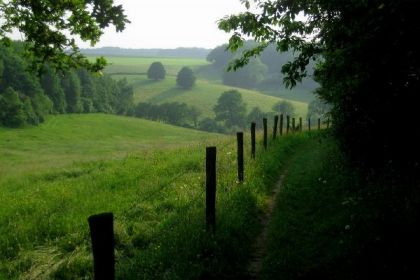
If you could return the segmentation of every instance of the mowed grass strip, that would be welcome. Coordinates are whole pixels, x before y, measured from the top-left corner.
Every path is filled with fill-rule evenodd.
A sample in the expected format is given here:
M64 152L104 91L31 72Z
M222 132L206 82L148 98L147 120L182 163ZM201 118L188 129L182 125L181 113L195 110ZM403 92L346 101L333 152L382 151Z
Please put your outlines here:
M65 115L49 116L45 122L35 127L27 127L20 129L12 129L0 128L0 182L10 177L43 171L53 168L69 166L74 162L121 158L127 155L147 150L164 149L183 146L214 137L224 137L222 136L163 124L135 118L103 114L76 114L72 115Z

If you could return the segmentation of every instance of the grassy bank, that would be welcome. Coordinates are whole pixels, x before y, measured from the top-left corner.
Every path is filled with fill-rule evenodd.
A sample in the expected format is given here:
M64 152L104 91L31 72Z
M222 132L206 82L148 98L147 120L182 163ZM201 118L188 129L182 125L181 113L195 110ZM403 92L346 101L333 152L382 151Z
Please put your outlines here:
M50 116L46 121L38 126L19 129L12 129L0 128L0 182L8 178L41 172L51 169L70 166L74 163L105 159L115 159L124 157L128 155L156 149L165 149L185 146L213 138L224 137L219 135L181 128L135 118L101 114L86 114L82 115L73 114L67 115Z
M402 179L397 185L391 175L373 181L363 178L345 159L333 138L326 136L307 143L290 161L285 183L279 194L276 209L269 228L268 253L264 261L262 279L417 279L420 275L418 271L417 256L420 245L418 238L418 209L419 193L418 186L405 185Z
M230 277L239 277L244 274L253 241L259 229L258 213L263 210L270 189L286 159L294 150L309 138L305 135L282 138L265 153L259 146L257 160L249 161L249 141L246 142L245 184L237 184L235 167L236 151L234 138L208 140L185 148L158 150L131 154L118 158L75 163L69 167L40 172L0 183L0 204L4 206L0 210L0 279L90 279L92 275L92 264L89 235L86 218L90 215L111 210L115 216L117 271L118 279L196 279L200 277L215 279ZM214 236L208 235L204 229L204 157L206 145L217 145L218 153L217 230Z

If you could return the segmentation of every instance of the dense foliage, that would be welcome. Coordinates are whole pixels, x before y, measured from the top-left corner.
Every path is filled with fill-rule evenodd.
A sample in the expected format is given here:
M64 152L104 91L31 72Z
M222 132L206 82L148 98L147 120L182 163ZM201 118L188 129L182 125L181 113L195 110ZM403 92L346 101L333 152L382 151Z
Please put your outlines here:
M196 79L196 78L191 68L187 67L184 67L178 72L177 77L177 85L185 89L190 89L194 86Z
M226 92L225 92L218 98L217 103L214 108L214 113L215 111L216 116L215 120L222 121L227 128L232 128L237 127L241 128L245 126L246 105L243 100L241 94L236 90L231 90Z
M245 64L273 42L279 51L296 50L297 57L282 67L286 86L293 86L308 74L304 68L313 58L319 62L314 75L321 86L317 93L320 99L331 104L334 133L340 144L341 149L361 176L360 182L353 181L346 185L349 199L346 203L357 205L359 200L370 207L363 208L363 213L351 213L352 220L359 214L362 222L358 224L373 230L366 232L364 244L355 250L368 261L359 275L348 274L348 279L384 278L409 279L418 273L418 265L413 261L420 248L418 224L420 213L420 137L414 125L418 118L417 110L419 102L420 80L420 43L416 36L420 31L418 20L419 1L349 0L342 1L328 0L286 0L270 1L243 1L249 10L244 13L227 17L218 23L221 29L234 33L230 40L230 49L239 49L243 44L245 36L254 38L259 44L236 61L234 68ZM311 278L329 278L318 272ZM251 2L256 3L257 9L250 8ZM337 172L342 172L337 165Z
M162 63L160 62L153 62L148 69L147 74L148 78L155 81L165 79L166 73L166 71Z
M273 111L277 112L280 114L291 116L295 116L295 109L292 103L288 101L280 101L273 105Z
M281 67L294 57L292 52L281 53L277 52L275 46L271 44L262 52L260 57L253 57L249 62L240 69L236 69L236 71L228 71L231 62L239 58L244 51L248 50L257 45L254 41L245 41L243 47L234 52L227 50L228 45L222 45L215 48L207 55L207 61L211 62L213 67L220 75L223 83L226 85L245 88L255 88L263 90L273 90L283 89L282 80L284 76L281 72ZM308 78L303 80L302 88L311 90L315 89L318 85L310 78ZM308 67L308 71L312 74L313 62Z
M324 100L332 104L332 115L334 119L336 135L341 140L341 145L354 162L366 170L388 168L395 171L394 175L398 177L401 171L416 171L419 167L420 150L418 144L420 136L411 136L402 146L400 134L388 132L389 128L398 128L398 131L410 131L412 127L409 121L402 121L401 118L408 120L418 119L416 112L420 82L420 67L419 44L414 35L420 31L416 13L420 5L419 1L385 1L381 0L363 1L358 0L336 1L327 0L317 1L262 1L243 1L250 8L252 2L258 7L255 11L251 8L246 12L228 17L220 21L219 27L226 31L235 31L230 40L229 48L234 50L243 46L244 39L242 34L252 37L259 44L246 52L236 62L234 68L242 66L272 43L276 44L278 51L296 50L294 60L282 66L286 85L293 86L307 75L305 66L313 59L318 59L319 65L315 74L317 80L321 85L318 95Z
M57 72L48 64L44 64L42 75L28 70L29 64L22 56L23 45L19 43L14 43L13 48L7 47L0 47L0 125L12 127L17 127L27 124L37 124L43 121L46 115L53 113L83 113L100 112L120 114L126 114L131 110L133 101L133 91L126 80L115 81L108 76L94 76L84 68L62 72Z
M85 57L81 55L75 41L75 36L84 41L89 41L91 45L95 45L103 34L102 30L110 25L114 25L117 32L121 32L129 22L124 13L122 5L114 5L114 0L91 0L79 1L75 0L61 1L28 1L12 0L8 1L0 1L0 40L7 45L11 43L9 37L13 30L17 30L22 34L25 41L25 50L33 62L34 67L41 70L46 60L55 68L82 67L95 71L102 69L106 63L103 58L97 59L96 63L90 63Z
M308 108L307 118L311 118L316 119L320 118L321 119L326 119L329 115L331 108L330 104L326 103L326 102L319 99L316 99L309 103Z

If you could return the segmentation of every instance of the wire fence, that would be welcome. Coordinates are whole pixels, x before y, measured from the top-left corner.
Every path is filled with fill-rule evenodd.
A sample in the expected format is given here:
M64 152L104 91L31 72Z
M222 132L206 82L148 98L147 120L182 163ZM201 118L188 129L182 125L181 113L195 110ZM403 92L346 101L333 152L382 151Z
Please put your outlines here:
M201 171L192 170L188 168L169 179L165 178L165 182L158 184L160 186L146 194L142 194L140 198L134 202L126 211L131 211L143 203L156 199L166 190L175 190L181 184L176 184L181 178L186 177L190 174L199 174L198 189L193 189L193 195L189 195L188 199L173 209L170 217L163 221L163 225L164 229L169 230L176 226L179 226L179 219L189 220L191 217L187 216L192 214L192 209L204 209L206 197L206 185L204 180L208 175L204 173L205 166L201 166ZM222 142L217 143L217 153L223 155L217 157L217 173L219 177L223 175L223 180L217 184L217 193L224 193L230 190L239 183L235 167L237 163L234 138L232 137ZM247 159L251 159L251 139L246 136L243 142L244 155ZM298 120L299 129L296 129L296 122L293 120L292 128L288 133L294 133L303 131L303 121L300 117ZM263 138L267 139L269 143L275 140L268 136L268 131L265 136L261 131L257 131L256 135L259 140ZM277 126L272 131L279 134L280 130L277 127L281 124L276 122ZM182 192L176 191L177 198L180 202L182 200L180 196ZM258 145L257 153L264 149L263 145ZM93 251L95 265L95 256L98 256L98 252ZM109 244L103 244L103 246L114 246L112 242ZM205 157L201 158L203 165L205 165ZM96 243L92 234L92 244ZM169 187L173 185L177 185L174 189ZM327 121L327 129L331 122ZM276 140L281 138L278 134ZM320 124L317 129L321 129ZM317 123L321 124L320 119ZM309 122L307 128L309 131ZM106 263L110 263L109 259ZM286 134L283 130L283 135Z

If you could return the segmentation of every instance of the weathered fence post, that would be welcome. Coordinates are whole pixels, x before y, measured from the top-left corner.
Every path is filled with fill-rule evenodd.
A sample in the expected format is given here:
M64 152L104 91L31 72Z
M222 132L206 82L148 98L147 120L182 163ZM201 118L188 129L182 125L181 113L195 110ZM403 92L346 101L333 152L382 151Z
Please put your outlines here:
M287 119L286 122L286 133L288 134L290 130L290 117L288 114L286 118Z
M264 149L267 149L267 118L263 118L263 124L264 132L263 141Z
M280 129L279 133L281 137L283 133L283 122L284 124L283 117L284 119L283 114L281 114L280 117Z
M321 128L321 120L322 119L318 118L318 130L322 129Z
M216 209L215 205L216 201L216 147L207 147L206 150L206 221L207 231L214 233L216 226Z
M296 129L295 125L296 127L295 119L293 116L292 121L292 130L294 133Z
M251 156L254 160L255 156L255 152L256 148L255 149L256 142L256 138L255 140L256 134L255 135L256 131L256 124L257 123L253 122L251 124Z
M115 280L115 266L114 243L113 218L113 213L102 213L97 215L93 215L88 218L88 221L90 229L94 264L94 279L97 280Z
M302 132L303 128L302 117L300 117L299 120L299 131Z
M244 180L244 156L243 137L243 132L237 132L237 153L238 171L238 180L239 182L243 182Z
M276 139L277 133L277 129L279 117L277 114L274 118L273 134L273 139Z
M311 120L312 119L308 118L308 130L311 131Z

